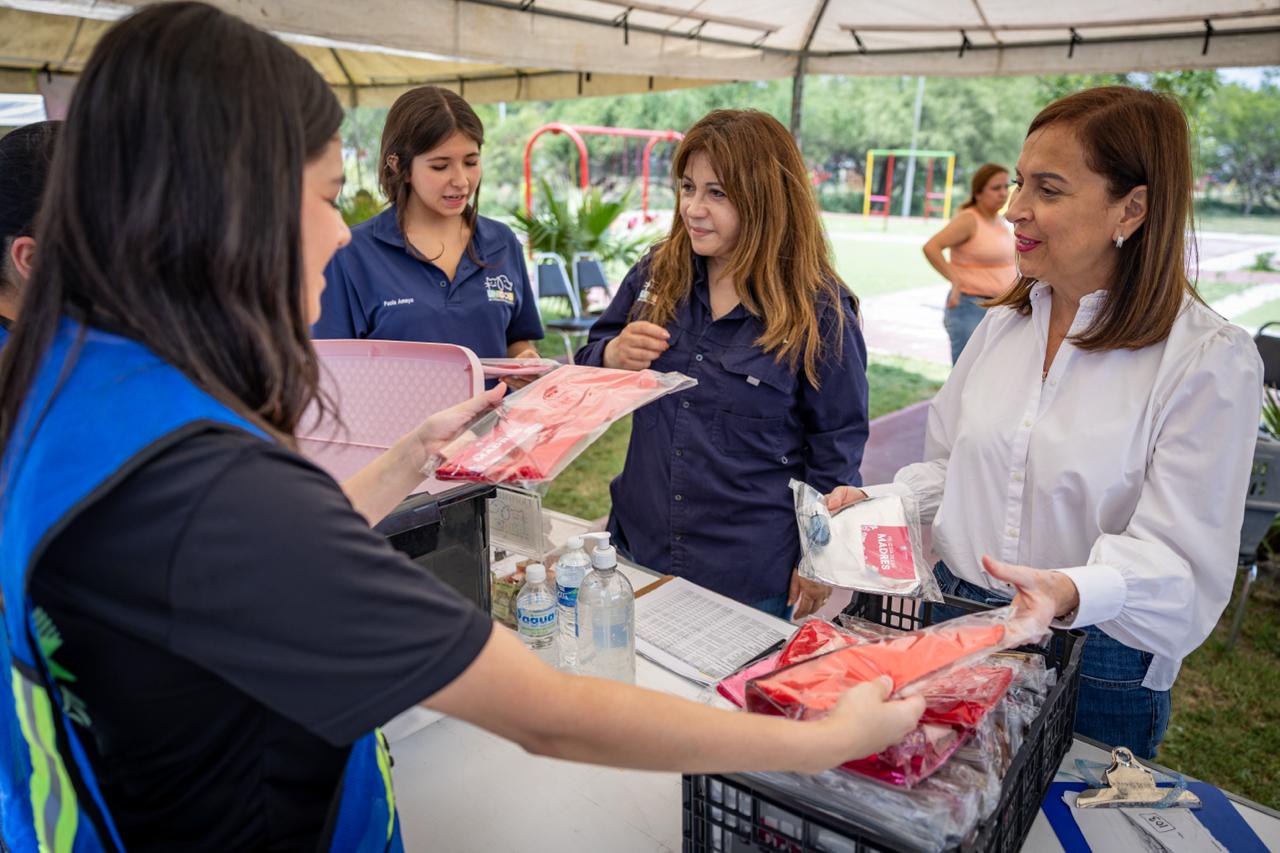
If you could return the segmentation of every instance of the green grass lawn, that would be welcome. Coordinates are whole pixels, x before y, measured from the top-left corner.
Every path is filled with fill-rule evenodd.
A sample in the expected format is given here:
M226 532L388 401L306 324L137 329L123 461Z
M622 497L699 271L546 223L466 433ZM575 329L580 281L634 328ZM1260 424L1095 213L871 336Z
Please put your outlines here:
M1246 234L1257 234L1280 235L1280 216L1254 216L1246 217L1236 214L1214 212L1209 214L1204 214L1197 217L1196 228L1201 231L1209 231L1230 232Z
M1280 591L1274 571L1254 584L1246 610L1241 636L1233 652L1225 648L1236 596L1209 640L1186 660L1173 690L1171 725L1156 758L1160 763L1271 807L1280 809L1280 692L1277 688L1277 665L1280 660Z
M1272 300L1256 307L1232 319L1236 324L1249 328L1274 320L1280 320L1280 300Z

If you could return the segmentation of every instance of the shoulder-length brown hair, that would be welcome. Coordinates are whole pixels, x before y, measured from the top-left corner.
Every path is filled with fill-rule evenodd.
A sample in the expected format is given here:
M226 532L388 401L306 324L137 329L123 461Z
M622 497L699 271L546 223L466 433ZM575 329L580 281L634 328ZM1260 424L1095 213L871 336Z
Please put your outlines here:
M425 258L411 243L405 230L405 217L409 199L413 191L409 181L412 159L444 143L455 133L460 132L482 149L484 142L484 126L474 109L459 95L449 90L434 86L421 86L399 96L389 111L382 134L379 164L379 186L387 200L395 206L398 226L410 250ZM463 219L470 232L474 234L477 216L480 186L478 182L470 202L464 209ZM467 250L478 263L473 246L469 241Z
M705 153L723 189L739 215L739 237L725 270L734 280L740 301L765 327L756 344L796 371L801 365L811 385L818 387L818 364L827 354L828 346L839 348L844 319L840 298L848 290L832 268L815 198L804 161L792 136L781 123L766 113L753 110L715 110L692 126L677 150L673 165L678 207L679 183L693 154ZM690 296L694 275L692 245L684 222L677 212L668 236L654 249L651 265L646 319L663 326L673 319L677 306ZM834 322L825 317L828 310L834 311Z
M1072 341L1077 348L1089 351L1142 348L1166 339L1188 295L1199 298L1187 275L1187 265L1195 263L1195 256L1188 257L1188 236L1191 253L1195 252L1192 188L1193 182L1188 122L1182 110L1171 97L1130 87L1112 86L1080 91L1049 104L1032 122L1027 136L1053 123L1069 126L1083 146L1088 167L1107 180L1110 196L1116 200L1138 186L1147 186L1147 213L1144 222L1117 251L1117 263L1106 301L1090 327ZM987 306L1009 306L1023 314L1030 312L1030 293L1037 280L1021 275L1012 288Z
M306 60L278 39L236 17L201 3L166 3L143 7L112 27L96 45L76 87L56 150L35 231L39 249L20 317L0 359L0 446L11 440L19 412L63 315L119 331L138 341L219 400L287 443L308 405L318 398L319 369L305 312L301 239L302 180L305 165L326 150L339 131L343 111L331 90Z
M978 194L983 191L991 179L998 174L1010 172L1008 168L999 164L991 163L985 163L975 172L971 180L971 193L968 199L960 207L961 211L976 206Z

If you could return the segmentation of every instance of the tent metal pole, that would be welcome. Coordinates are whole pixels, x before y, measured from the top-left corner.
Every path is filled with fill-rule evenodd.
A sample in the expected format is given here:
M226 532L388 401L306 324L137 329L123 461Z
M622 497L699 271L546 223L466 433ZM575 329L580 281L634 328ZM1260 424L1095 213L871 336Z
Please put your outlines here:
M806 35L803 45L797 56L796 67L793 83L790 123L790 130L798 146L802 148L800 132L803 108L804 79L807 72L809 51L818 28L829 4L829 0L821 0L808 24Z

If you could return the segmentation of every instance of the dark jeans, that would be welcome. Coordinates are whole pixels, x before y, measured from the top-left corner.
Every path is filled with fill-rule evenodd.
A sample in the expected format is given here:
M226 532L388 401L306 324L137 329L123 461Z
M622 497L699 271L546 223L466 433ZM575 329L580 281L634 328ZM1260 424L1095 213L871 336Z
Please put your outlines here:
M1153 656L1149 653L1128 647L1093 626L1084 629L1087 635L1082 656L1080 690L1074 729L1078 733L1111 746L1127 746L1139 757L1153 759L1168 727L1171 710L1170 692L1146 689L1142 683ZM991 591L974 585L954 576L941 561L935 565L935 575L944 594L995 606L1007 605L1009 600ZM959 608L934 605L935 619L946 619L965 614Z
M759 601L749 603L751 607L774 616L784 619L789 619L789 613L791 609L787 602L788 594L783 594Z
M959 304L954 308L944 308L944 326L950 339L952 363L956 363L964 347L985 315L986 309L978 304L986 298L961 294Z

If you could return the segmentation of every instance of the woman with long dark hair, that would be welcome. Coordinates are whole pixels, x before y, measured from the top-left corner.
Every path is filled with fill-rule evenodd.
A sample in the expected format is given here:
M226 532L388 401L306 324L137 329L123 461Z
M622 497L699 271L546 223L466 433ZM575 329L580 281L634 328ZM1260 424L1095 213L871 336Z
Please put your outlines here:
M391 107L383 131L378 169L379 185L390 206L376 217L354 228L350 244L338 252L328 268L322 315L312 331L316 338L368 338L453 343L469 347L480 357L537 357L533 341L544 336L521 245L508 226L478 214L484 127L472 107L459 95L437 86L422 86L402 94Z
M794 570L801 552L788 481L795 477L823 490L857 476L868 429L865 348L859 327L856 299L832 268L812 187L795 140L775 118L754 110L716 110L695 123L678 148L673 165L679 207L668 236L631 270L575 361L628 369L676 370L698 379L697 387L637 411L624 470L611 485L613 541L644 565L688 578L721 593L774 614L803 616L823 605L831 588L801 578Z
M726 712L634 687L555 672L528 653L518 639L390 547L370 526L417 482L422 461L501 394L503 388L428 420L343 489L293 451L293 429L317 393L317 361L307 331L318 315L326 263L350 235L334 204L343 182L337 99L306 61L274 37L202 3L149 6L115 25L97 44L74 94L36 230L40 249L28 298L0 361L0 562L9 668L0 700L0 800L5 844L12 850L395 850L401 847L387 749L375 726L417 702L474 723L540 754L620 766L700 772L735 769L820 769L879 750L915 726L920 700L886 703L880 682L853 690L826 720L807 723Z

